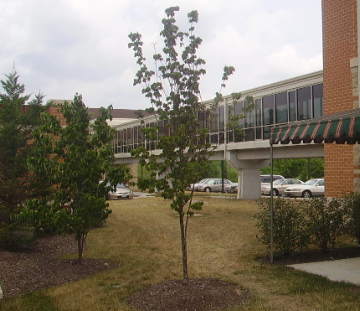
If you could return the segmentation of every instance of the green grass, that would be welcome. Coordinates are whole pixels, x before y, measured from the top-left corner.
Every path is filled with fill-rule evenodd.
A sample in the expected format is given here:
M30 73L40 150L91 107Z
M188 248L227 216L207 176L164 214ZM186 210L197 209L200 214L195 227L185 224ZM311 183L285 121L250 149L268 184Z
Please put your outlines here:
M117 261L120 266L116 269L100 273L79 281L48 289L30 295L5 300L0 303L0 311L16 310L80 310L130 310L126 303L127 297L136 291L149 285L170 279L181 278L181 261L178 218L174 212L169 209L169 203L159 198L146 198L133 200L111 201L113 212L106 226L89 233L86 256L94 258L107 258ZM208 197L203 198L205 205L200 217L192 217L189 230L189 265L191 277L215 277L234 282L249 289L251 293L251 300L246 306L230 308L230 311L255 310L360 310L360 288L342 283L331 282L324 278L296 271L282 266L263 264L255 259L264 254L266 249L256 240L256 230L253 217L257 210L256 203L248 201L227 200Z

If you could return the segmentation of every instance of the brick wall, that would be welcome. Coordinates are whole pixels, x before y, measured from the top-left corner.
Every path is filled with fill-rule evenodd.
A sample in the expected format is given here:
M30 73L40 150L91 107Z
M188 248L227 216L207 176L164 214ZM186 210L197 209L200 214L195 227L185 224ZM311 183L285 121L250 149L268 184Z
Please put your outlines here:
M353 108L359 99L353 93L353 77L351 63L352 60L357 57L357 13L356 0L322 0L323 20L323 40L324 62L324 113L329 114L340 111L349 110ZM355 150L353 146L329 144L325 146L325 173L326 195L330 197L338 197L348 192L354 191L354 168Z
M60 121L60 125L63 126L67 125L64 117L62 113L60 112L61 106L60 104L54 104L54 105L49 107L48 110L49 114L50 114L54 116Z

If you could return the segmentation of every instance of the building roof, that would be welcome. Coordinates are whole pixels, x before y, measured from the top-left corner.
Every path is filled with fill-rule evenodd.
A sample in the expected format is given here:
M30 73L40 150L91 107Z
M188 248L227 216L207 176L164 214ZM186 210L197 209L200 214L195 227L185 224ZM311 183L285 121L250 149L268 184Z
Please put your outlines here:
M115 119L138 119L140 115L141 116L145 117L151 115L144 110L126 109L112 109L112 118ZM94 119L98 117L100 113L100 108L92 108L88 107L88 114L89 112L90 119ZM69 101L70 102L72 100L56 99L52 99L48 101L55 105L62 105L65 101Z
M150 115L149 114L143 110L123 109L112 109L112 117L115 119L119 118L124 119L135 119L139 118L139 115L146 116ZM94 119L98 117L100 112L100 108L88 108L89 115L91 119Z

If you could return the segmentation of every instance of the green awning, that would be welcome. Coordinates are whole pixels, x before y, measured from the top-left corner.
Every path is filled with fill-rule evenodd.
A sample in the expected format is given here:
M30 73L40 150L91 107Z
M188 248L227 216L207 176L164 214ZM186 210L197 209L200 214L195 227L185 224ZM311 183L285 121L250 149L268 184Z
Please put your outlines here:
M294 144L305 143L332 143L345 144L343 143L351 144L360 143L360 109L355 109L353 110L334 114L315 119L295 122L275 127L272 128L271 137L272 144L289 144L290 142Z

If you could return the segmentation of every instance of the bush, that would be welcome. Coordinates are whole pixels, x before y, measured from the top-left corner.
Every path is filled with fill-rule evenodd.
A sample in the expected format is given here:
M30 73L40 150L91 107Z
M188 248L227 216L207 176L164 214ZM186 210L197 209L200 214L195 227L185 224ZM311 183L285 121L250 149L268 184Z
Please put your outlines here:
M274 200L273 236L274 249L281 255L289 255L296 250L305 248L309 241L309 235L304 217L301 206L289 200L278 198ZM270 217L271 199L263 199L259 201L259 203L261 209L259 213L255 216L257 220L257 226L260 232L259 238L266 246L270 247Z
M35 238L34 230L32 227L24 226L17 226L13 224L11 225L3 226L0 230L0 248L5 249L11 251L21 251L30 249L33 245Z
M14 222L20 225L29 225L33 227L37 236L51 235L57 233L57 221L59 217L54 216L57 211L45 200L32 199L27 201L25 205L17 215L13 217Z
M306 205L306 212L309 231L313 237L313 242L319 246L325 252L330 246L334 248L337 237L345 231L347 215L348 215L346 207L338 200L333 199L329 201L325 198L314 198L303 203Z
M354 236L357 240L358 244L360 244L360 194L358 193L354 193L350 195L346 197L345 196L344 203L345 207L348 212L350 217L349 226L349 230L350 234Z

